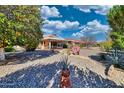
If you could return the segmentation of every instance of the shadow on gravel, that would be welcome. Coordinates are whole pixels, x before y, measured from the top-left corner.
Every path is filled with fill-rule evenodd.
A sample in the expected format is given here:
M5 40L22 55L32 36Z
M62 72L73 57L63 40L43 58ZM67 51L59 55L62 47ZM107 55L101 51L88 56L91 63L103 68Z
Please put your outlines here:
M96 61L100 61L100 56L98 55L92 55L88 57L91 58L91 59Z
M95 61L101 63L105 65L106 63L108 63L109 60L106 59L105 56L104 56L105 54L103 55L103 53L100 53L95 55L90 55L90 56L88 56L90 58ZM102 55L101 54L102 54ZM101 56L100 56L101 55Z
M62 68L62 64L64 63L60 63L56 62L56 63L44 65L40 65L26 68L15 72L8 75L4 77L0 78L0 87L3 88L45 88L49 85L53 88L59 88L60 80L60 71ZM102 77L95 73L87 69L84 71L77 68L77 70L75 70L75 66L74 65L70 65L70 69L69 67L71 73L70 75L72 87L75 88L106 88L110 88L123 87L121 86L117 86L114 82L107 79L102 78Z
M43 58L49 57L54 55L60 52L57 51L53 53L52 51L46 50L37 50L35 51L30 52L26 52L16 53L6 54L6 59L8 62L7 66L8 65L11 65L20 64L24 63L28 61L31 61Z

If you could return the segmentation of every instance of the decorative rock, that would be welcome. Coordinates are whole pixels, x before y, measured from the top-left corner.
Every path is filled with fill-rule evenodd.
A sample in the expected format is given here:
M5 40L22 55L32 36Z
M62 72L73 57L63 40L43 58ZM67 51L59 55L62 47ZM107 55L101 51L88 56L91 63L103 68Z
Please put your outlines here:
M25 48L24 48L20 46L17 45L12 47L18 52L22 52L25 51Z
M111 65L108 70L107 75L110 77L112 77L114 73L114 67L115 66Z

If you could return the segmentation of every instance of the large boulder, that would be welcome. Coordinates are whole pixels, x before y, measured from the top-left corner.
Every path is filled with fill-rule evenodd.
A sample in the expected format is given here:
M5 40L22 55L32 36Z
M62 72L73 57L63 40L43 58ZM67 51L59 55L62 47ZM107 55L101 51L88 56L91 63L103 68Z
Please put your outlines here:
M27 50L23 47L17 45L12 47L14 48L16 52L23 52Z

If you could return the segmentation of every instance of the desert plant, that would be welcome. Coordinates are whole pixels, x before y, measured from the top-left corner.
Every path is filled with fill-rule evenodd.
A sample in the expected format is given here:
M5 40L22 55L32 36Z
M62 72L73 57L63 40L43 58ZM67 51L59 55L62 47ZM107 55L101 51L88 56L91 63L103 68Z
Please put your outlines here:
M71 87L70 76L69 64L70 65L68 62L68 56L66 56L62 58L63 67L61 73L60 86L62 88L67 88Z
M64 56L63 58L62 56L62 61L61 61L63 64L63 70L65 70L69 68L70 63L68 63L68 56Z
M123 57L124 59L123 55L120 50L116 49L115 49L111 51L110 50L109 58L110 58L112 62L111 65L115 65L114 66L119 68L124 69L124 64Z

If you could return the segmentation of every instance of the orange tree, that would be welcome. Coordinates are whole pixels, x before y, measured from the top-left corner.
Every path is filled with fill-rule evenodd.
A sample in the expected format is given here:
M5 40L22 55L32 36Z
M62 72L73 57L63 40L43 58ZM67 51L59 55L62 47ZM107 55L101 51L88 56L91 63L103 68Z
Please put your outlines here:
M0 48L5 48L3 47L17 45L23 46L27 49L25 50L34 50L38 45L42 37L42 32L40 28L42 24L42 22L40 14L40 6L0 6ZM2 55L1 53L0 56ZM3 51L2 49L1 51Z

